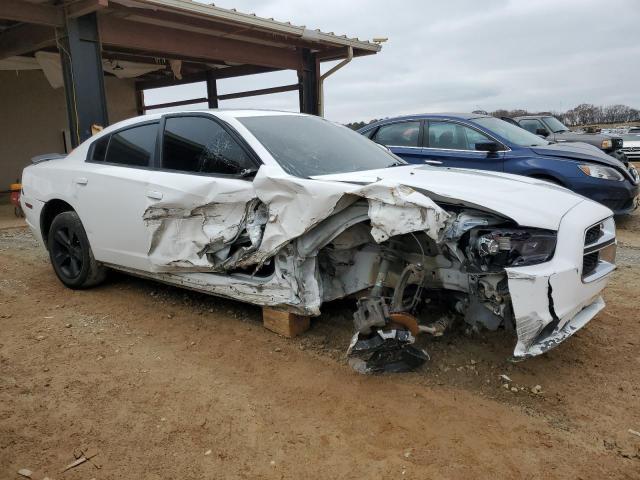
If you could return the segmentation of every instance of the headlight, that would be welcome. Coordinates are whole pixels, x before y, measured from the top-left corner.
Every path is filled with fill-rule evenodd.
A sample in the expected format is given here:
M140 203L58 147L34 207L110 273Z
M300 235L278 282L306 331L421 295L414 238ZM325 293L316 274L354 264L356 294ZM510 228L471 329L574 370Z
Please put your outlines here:
M612 141L608 139L607 140L603 140L601 144L601 148L604 149L610 149L612 146Z
M549 261L553 256L555 251L557 236L556 232L538 229L499 229L493 230L479 229L471 232L467 251L474 264L479 265L482 271L487 271L499 268L533 265Z
M579 169L585 174L592 177L610 180L624 181L623 175L615 169L611 167L596 165L582 164L584 165L579 165Z

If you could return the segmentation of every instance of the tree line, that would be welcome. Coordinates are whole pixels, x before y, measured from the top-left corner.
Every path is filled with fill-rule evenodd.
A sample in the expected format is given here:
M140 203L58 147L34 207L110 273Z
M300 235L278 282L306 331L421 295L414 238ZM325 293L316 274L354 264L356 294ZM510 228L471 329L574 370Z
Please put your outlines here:
M636 121L640 121L640 110L624 105L617 104L615 105L599 106L584 103L564 112L538 112L521 109L516 109L510 110L504 109L500 109L487 113L498 118L505 117L511 118L526 115L549 114L554 116L568 126L623 123ZM379 120L375 119L367 122L363 121L347 123L346 126L356 130Z
M591 104L581 104L573 108L564 112L542 112L551 114L568 126L617 123L623 123L640 120L640 110L624 105L619 104L604 106L598 106ZM540 112L530 112L521 109L511 110L500 109L490 113L492 116L501 117L512 117L535 114L540 114Z

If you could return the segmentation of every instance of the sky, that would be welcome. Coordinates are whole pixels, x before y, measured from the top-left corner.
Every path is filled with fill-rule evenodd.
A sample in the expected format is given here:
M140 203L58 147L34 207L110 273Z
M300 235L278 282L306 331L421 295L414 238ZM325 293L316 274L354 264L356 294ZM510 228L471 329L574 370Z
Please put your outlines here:
M640 109L640 0L365 0L216 0L216 6L259 15L362 39L388 37L379 54L357 58L325 81L325 118L344 123L421 112L491 110L521 108L533 111L563 111L582 103L604 105L620 103ZM288 71L218 81L218 93L222 94L293 83L297 81L296 73ZM220 108L266 108L299 111L297 91L221 102ZM204 85L197 84L146 91L145 98L147 104L207 96ZM323 73L334 64L322 63Z

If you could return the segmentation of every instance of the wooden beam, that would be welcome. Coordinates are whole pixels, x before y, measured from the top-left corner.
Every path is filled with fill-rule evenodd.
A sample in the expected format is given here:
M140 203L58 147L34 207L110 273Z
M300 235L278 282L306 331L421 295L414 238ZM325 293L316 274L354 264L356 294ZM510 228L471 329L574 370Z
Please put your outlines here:
M42 48L55 45L55 29L49 27L37 25L19 25L6 30L0 34L0 60L13 56L21 55L42 49Z
M224 68L213 70L213 74L216 79L234 78L234 77L250 75L263 73L267 73L282 70L281 68L266 67L255 65L241 65Z
M299 84L292 84L290 85L254 90L221 95L217 95L219 100L226 100L256 96L263 95L286 92L291 91L295 91L299 90Z
M208 35L171 28L167 28L105 16L100 18L100 28L102 44L106 46L113 46L127 49L134 52L142 51L166 57L183 57L203 60L210 62L221 61L297 70L300 65L300 56L295 50L252 44L240 41L213 37Z
M200 98L190 99L185 100L149 105L145 105L144 108L146 110L150 110L164 108L196 104L201 103L207 103L208 101L207 97Z
M263 326L267 329L284 336L290 338L300 335L310 328L310 317L298 315L288 312L277 310L267 307L263 307Z
M40 5L19 0L2 0L0 3L0 19L40 25L44 25L56 27L62 27L64 24L64 19L63 12L59 9L53 6L44 5Z
M183 75L183 78L179 80L172 77L149 80L141 80L136 82L136 88L142 90L172 86L206 81L210 71L211 78L218 79L232 78L242 76L271 72L281 70L276 68L265 67L249 65L236 66L205 71L200 72L189 75Z
M66 13L69 18L76 18L87 14L92 13L105 8L109 6L108 0L81 0L68 5L66 8Z

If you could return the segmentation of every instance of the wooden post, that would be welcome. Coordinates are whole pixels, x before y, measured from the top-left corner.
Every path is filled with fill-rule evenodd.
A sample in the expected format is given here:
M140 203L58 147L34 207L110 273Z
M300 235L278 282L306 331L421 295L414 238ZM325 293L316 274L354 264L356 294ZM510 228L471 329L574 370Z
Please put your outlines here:
M263 307L263 326L267 329L284 336L290 338L296 337L310 328L310 317L306 316L303 316L280 310L276 310L268 307Z

